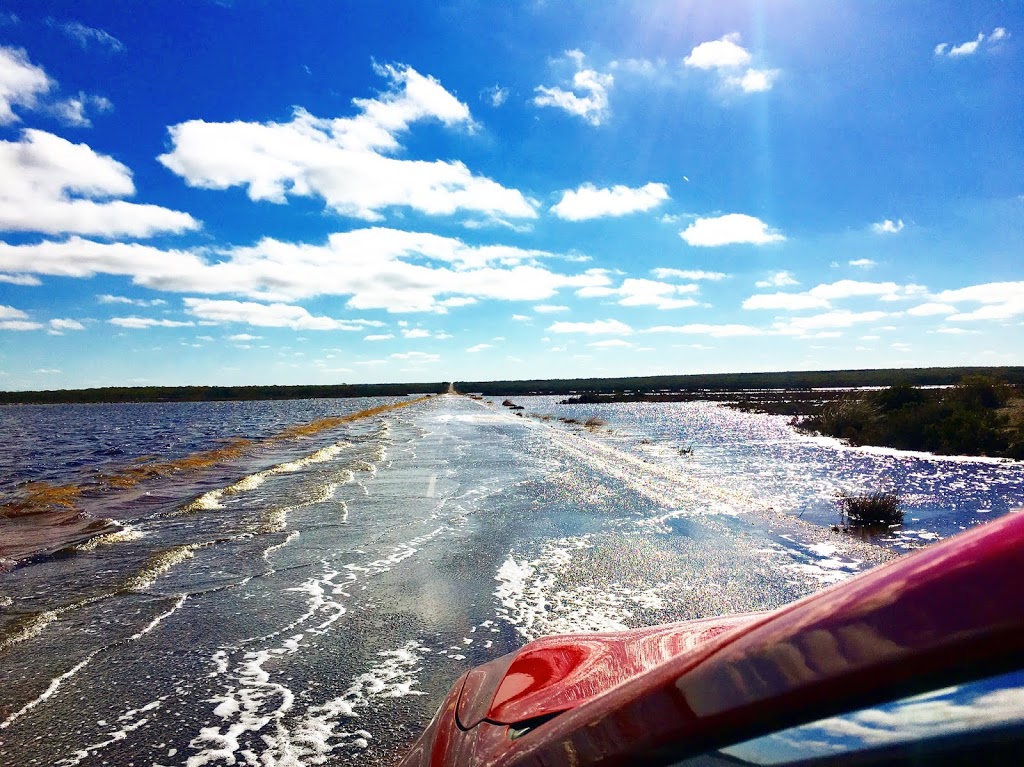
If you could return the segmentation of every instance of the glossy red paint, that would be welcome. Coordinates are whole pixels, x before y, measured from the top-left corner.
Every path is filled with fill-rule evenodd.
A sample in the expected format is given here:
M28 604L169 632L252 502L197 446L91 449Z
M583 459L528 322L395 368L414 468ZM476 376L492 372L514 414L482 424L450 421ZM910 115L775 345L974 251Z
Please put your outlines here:
M464 728L450 712L434 723L403 765L463 766L665 764L686 753L751 737L770 727L783 727L900 695L906 695L976 676L1024 666L1024 605L1019 584L1024 567L1024 514L1012 514L772 612L702 623L670 626L614 634L545 638L467 675L446 700L441 712L458 709ZM520 739L510 740L506 724L558 711L564 711Z

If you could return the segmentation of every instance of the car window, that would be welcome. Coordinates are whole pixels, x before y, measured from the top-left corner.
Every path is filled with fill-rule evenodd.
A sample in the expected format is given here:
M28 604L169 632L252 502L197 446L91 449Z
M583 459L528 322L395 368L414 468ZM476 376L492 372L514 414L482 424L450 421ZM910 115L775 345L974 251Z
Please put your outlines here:
M963 749L976 756L1006 751L1009 743L1024 740L1024 669L1010 673L936 690L778 731L678 762L674 767L710 767L714 765L786 765L808 763L890 764L907 762L904 755L912 751L913 759L908 763L945 764Z

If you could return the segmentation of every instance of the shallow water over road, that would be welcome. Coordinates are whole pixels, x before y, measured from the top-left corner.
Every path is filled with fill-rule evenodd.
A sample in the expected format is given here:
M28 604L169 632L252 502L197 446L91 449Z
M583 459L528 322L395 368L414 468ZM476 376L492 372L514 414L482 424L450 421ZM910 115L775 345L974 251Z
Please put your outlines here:
M128 519L125 532L0 574L0 665L6 688L0 703L0 763L18 765L390 764L416 738L452 682L465 670L543 634L619 628L775 607L893 556L887 549L852 540L780 512L755 482L646 455L656 436L642 446L625 430L595 434L552 421L515 416L502 407L457 396L443 396L338 427L285 460L260 466Z

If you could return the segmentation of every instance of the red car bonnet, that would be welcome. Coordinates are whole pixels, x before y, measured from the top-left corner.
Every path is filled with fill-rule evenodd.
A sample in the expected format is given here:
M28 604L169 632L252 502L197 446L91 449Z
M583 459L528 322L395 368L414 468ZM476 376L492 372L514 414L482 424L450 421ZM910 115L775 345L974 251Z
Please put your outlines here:
M567 710L604 693L624 681L681 654L692 650L724 633L746 626L765 615L756 613L664 625L623 632L549 636L536 640L518 651L470 671L459 699L457 715L460 726L468 729L485 720L499 724L511 724Z

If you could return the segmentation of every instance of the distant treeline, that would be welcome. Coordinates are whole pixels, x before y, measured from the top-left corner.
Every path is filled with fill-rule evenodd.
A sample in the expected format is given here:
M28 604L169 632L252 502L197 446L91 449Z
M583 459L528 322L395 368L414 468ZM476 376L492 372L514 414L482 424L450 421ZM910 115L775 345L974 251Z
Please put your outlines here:
M952 385L967 376L978 375L991 376L1010 384L1024 384L1024 367L953 367L949 368L919 368L743 373L676 375L635 377L469 382L454 382L456 390L463 393L480 393L488 396L539 395L565 395L586 393L615 394L649 394L700 390L717 391L733 391L745 389L807 389L829 387L880 387L902 384L917 386Z
M447 391L448 383L409 383L273 386L244 386L230 387L208 386L173 387L112 387L70 390L0 392L0 404L112 403L127 402L185 402L208 401L281 400L298 399L403 396L414 394L433 394Z

